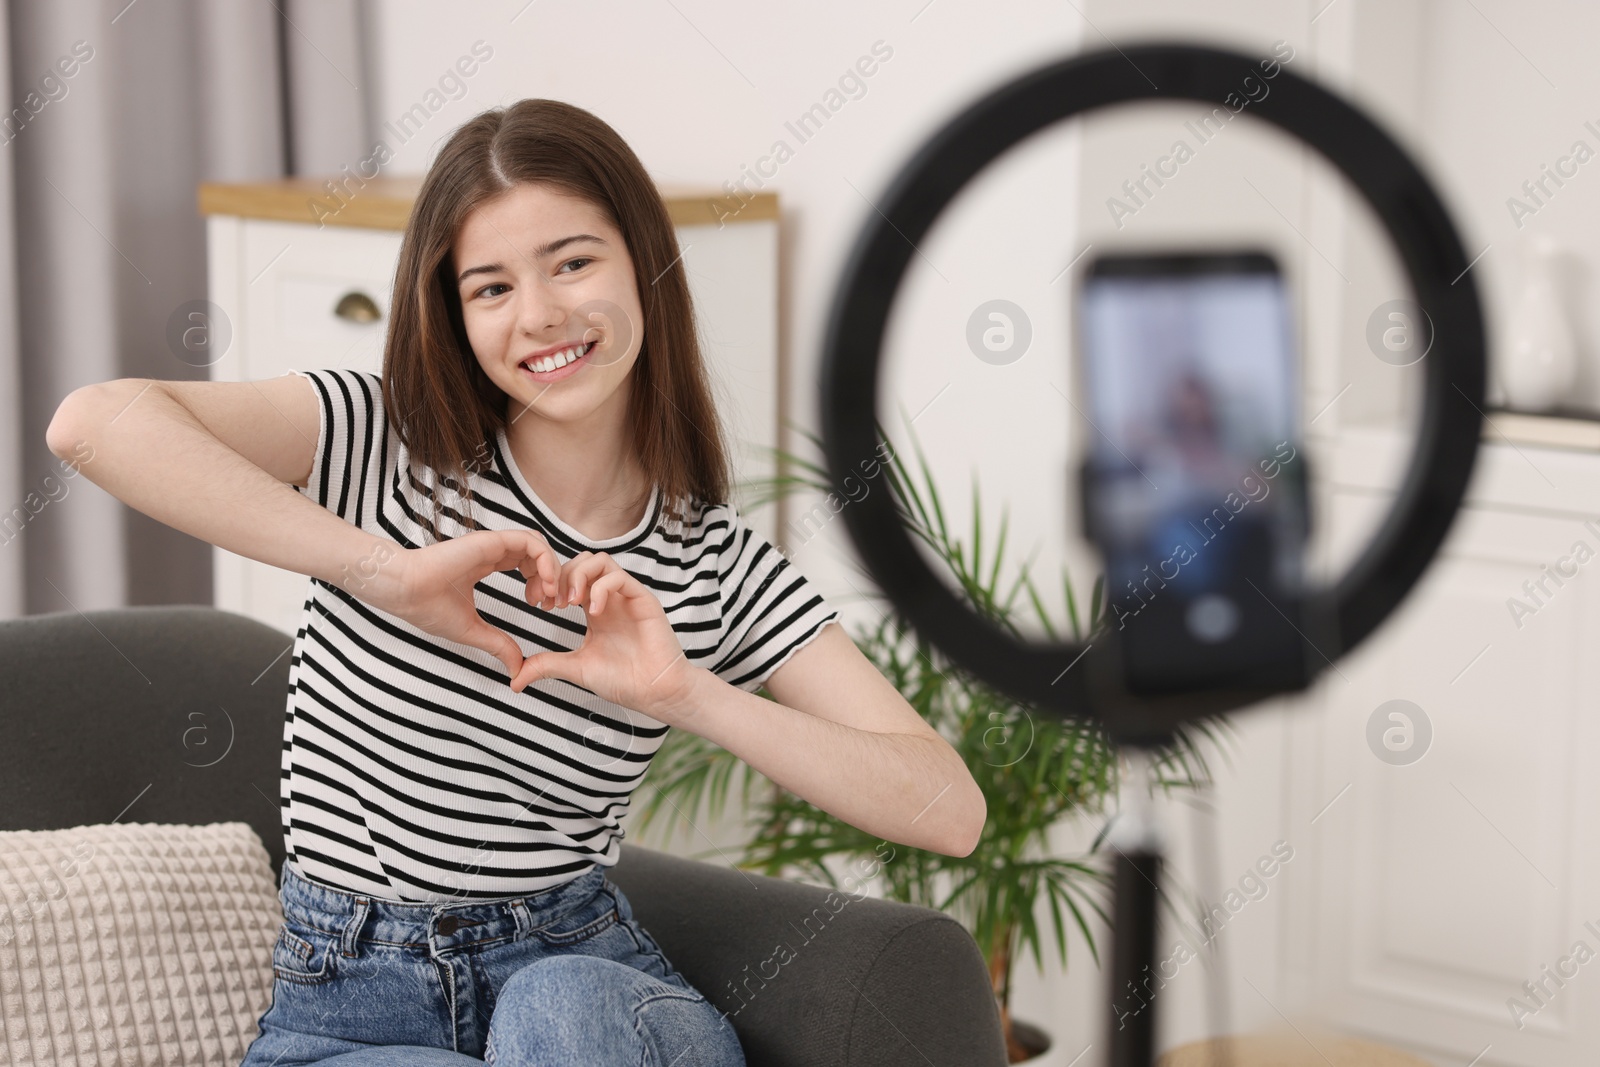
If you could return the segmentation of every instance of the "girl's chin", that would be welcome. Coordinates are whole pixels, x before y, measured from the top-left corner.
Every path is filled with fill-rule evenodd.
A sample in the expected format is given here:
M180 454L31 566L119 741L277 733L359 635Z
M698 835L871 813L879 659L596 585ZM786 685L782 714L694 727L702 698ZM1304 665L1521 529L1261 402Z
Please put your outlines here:
M578 380L564 382L544 383L530 380L524 375L520 381L515 380L503 388L507 396L509 414L514 417L521 413L527 416L540 416L558 421L569 422L584 418L617 397L626 388L625 383L619 383L617 388L606 391L604 382L599 389ZM588 375L580 376L588 381Z

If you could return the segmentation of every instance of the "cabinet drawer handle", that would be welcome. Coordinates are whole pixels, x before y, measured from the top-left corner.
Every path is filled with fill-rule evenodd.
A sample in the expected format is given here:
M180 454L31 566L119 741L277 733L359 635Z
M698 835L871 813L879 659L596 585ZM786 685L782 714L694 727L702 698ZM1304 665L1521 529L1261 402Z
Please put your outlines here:
M377 321L381 316L378 306L368 295L357 291L351 291L342 296L338 301L335 308L336 315L352 322L363 324Z

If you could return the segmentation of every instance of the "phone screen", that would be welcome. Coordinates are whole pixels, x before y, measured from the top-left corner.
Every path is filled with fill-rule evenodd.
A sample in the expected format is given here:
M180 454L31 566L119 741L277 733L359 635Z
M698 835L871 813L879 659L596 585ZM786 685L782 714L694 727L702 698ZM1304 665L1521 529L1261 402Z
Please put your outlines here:
M1086 270L1079 305L1083 384L1089 425L1082 479L1085 530L1105 556L1107 609L1122 647L1126 681L1137 692L1171 692L1269 676L1304 654L1287 605L1300 588L1308 520L1298 421L1298 361L1285 283L1273 259L1263 252L1102 256Z

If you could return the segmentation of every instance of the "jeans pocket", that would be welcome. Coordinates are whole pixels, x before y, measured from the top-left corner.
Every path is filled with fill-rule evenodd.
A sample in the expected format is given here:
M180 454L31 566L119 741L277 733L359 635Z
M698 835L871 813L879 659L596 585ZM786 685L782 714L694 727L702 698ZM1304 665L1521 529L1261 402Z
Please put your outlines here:
M328 981L335 977L333 943L331 938L309 930L295 931L287 919L280 928L272 956L274 973L277 978L304 985L317 985Z
M550 923L534 931L535 936L548 945L559 947L569 947L592 938L618 923L621 917L616 901L607 889L601 887L586 901Z

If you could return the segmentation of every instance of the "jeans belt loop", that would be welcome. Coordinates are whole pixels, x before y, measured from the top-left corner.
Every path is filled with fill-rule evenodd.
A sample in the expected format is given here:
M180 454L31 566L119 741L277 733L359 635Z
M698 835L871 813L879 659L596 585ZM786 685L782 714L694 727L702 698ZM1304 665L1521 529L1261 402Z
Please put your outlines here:
M342 956L353 958L357 956L357 940L370 911L370 902L368 898L362 897L356 899L355 909L345 926L341 942Z
M518 898L509 902L507 906L513 915L515 922L515 940L520 941L526 938L532 931L534 927L530 910L524 898Z

